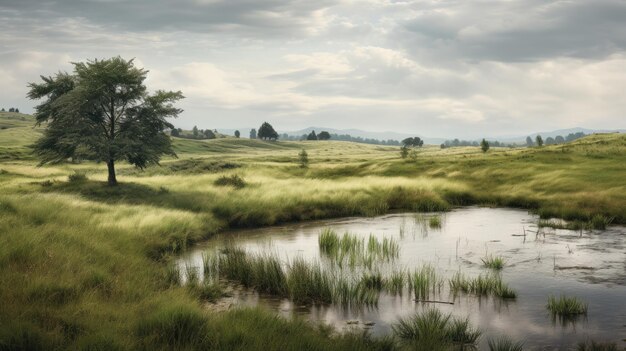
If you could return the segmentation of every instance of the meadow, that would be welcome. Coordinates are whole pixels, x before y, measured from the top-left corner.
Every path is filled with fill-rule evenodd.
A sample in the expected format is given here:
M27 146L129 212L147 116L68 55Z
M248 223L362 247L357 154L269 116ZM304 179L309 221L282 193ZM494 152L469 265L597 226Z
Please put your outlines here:
M626 135L616 134L592 135L568 144L530 148L492 148L485 154L473 147L441 149L430 145L419 149L415 159L401 159L399 148L334 141L275 142L230 138L203 141L173 138L177 158L165 158L160 165L141 170L120 163L117 187L106 186L106 165L78 160L40 167L29 148L41 132L29 115L0 113L0 346L0 350L27 349L129 350L134 349L270 349L274 350L389 349L404 347L387 338L376 339L357 334L341 334L323 326L311 325L302 321L286 321L262 309L238 309L220 313L207 308L207 295L168 280L170 263L176 256L197 242L233 228L269 226L281 223L350 216L371 216L396 211L445 211L456 206L472 205L517 207L535 211L549 224L595 227L626 223ZM497 282L471 281L459 275L459 289L493 289ZM402 335L412 336L411 325L423 320L418 316L404 322ZM298 154L304 148L310 160L308 168L299 167ZM299 282L293 280L285 292L297 290ZM452 341L452 332L440 338ZM452 325L462 325L463 321L448 321Z

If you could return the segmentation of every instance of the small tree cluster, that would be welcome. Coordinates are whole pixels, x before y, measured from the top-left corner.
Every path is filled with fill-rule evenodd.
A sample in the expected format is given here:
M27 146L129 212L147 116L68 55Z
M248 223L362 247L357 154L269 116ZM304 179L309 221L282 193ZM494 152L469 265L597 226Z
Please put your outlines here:
M481 150L485 153L489 150L490 146L489 142L487 141L483 138L480 144Z
M256 139L257 137L257 133L255 129L254 128L250 130L249 137L251 139Z
M272 125L267 122L264 122L261 126L258 131L257 137L260 139L265 140L277 140L278 138L278 134L274 129Z
M423 146L424 142L421 138L417 137L410 137L403 140L402 139L402 144L407 147L419 147Z
M10 108L9 108L8 112L10 112L19 113L19 109L17 108L12 107ZM3 107L0 111L1 112L6 112L6 111Z
M314 130L313 130L308 134L307 139L308 140L318 140L318 138Z

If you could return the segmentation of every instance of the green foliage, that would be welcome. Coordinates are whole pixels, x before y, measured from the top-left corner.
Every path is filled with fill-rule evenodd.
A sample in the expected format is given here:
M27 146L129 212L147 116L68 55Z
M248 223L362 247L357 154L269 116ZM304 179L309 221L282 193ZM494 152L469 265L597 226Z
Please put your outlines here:
M488 342L489 351L523 351L524 343L520 341L516 342L507 337L503 336L495 339L489 339Z
M542 147L544 143L543 138L542 139L541 135L537 135L535 140L536 144L538 147Z
M581 314L586 314L588 307L586 303L575 297L569 297L562 295L558 298L551 296L548 299L548 303L546 307L553 315L569 317L567 316L573 316Z
M401 339L408 345L415 349L424 350L438 350L447 349L453 345L462 345L469 346L476 345L482 333L478 330L471 327L467 319L461 319L453 318L451 314L443 314L440 310L432 308L421 313L417 313L411 317L399 319L392 327L394 334Z
M235 174L235 175L228 176L224 175L219 177L214 183L215 185L220 186L232 186L238 189L242 188L246 186L246 182L240 176Z
M317 136L318 139L321 140L329 140L331 139L331 135L326 131L321 131Z
M314 140L318 140L318 138L314 130L313 130L308 134L306 139L310 141Z
M422 147L424 143L425 142L418 137L410 137L403 140L402 141L403 146L408 147Z
M495 256L489 255L482 258L481 259L482 262L485 267L490 268L496 270L500 270L504 267L505 263L504 257L500 256Z
M579 351L618 351L618 347L616 343L610 343L598 342L591 340L590 341L582 342L578 344L576 350Z
M300 153L298 154L300 166L302 168L304 168L308 167L309 161L308 156L308 152L307 154L306 150L302 149Z
M88 179L85 173L79 172L74 172L68 176L68 181L71 183L83 182L88 180Z
M235 130L234 135L236 138L240 138L240 132L239 130Z
M441 220L440 216L431 216L429 219L429 227L434 229L441 228Z
M487 141L483 138L480 144L481 149L483 153L485 153L489 150L490 146L489 142Z
M257 137L260 139L267 140L277 140L278 138L278 134L274 129L270 123L264 122L260 127L258 131Z
M408 147L404 146L403 145L400 149L400 155L402 159L406 159L408 157L409 151Z
M174 127L166 120L178 115L182 110L175 108L172 104L183 97L180 92L158 91L152 95L147 94L144 83L148 71L134 67L133 59L128 61L118 57L105 60L95 60L82 63L74 63L74 72L70 74L61 72L52 77L42 77L43 83L30 83L28 97L32 99L46 99L36 109L37 124L45 123L44 135L35 143L35 150L43 163L64 161L69 158L75 158L106 161L109 168L109 182L112 186L117 183L114 165L115 161L124 160L140 168L157 163L163 154L174 155L169 138L163 131Z

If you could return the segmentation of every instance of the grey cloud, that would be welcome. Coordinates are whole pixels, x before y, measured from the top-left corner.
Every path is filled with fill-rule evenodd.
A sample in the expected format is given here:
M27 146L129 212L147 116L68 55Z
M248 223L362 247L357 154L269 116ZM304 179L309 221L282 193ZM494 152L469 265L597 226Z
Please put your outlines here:
M395 33L412 53L423 58L442 60L471 60L528 61L539 60L553 57L600 58L619 52L623 52L626 48L626 2L618 0L578 1L475 1L444 3L435 11L431 9L420 11L414 17L399 24Z
M303 34L310 26L315 24L315 12L329 7L334 3L326 0L316 1L296 0L292 1L270 0L259 1L253 0L190 0L172 1L164 0L104 1L67 0L61 1L9 0L0 3L0 8L27 17L37 17L43 19L54 17L67 17L84 18L94 23L121 30L180 31L219 33L244 33L250 36L287 36Z

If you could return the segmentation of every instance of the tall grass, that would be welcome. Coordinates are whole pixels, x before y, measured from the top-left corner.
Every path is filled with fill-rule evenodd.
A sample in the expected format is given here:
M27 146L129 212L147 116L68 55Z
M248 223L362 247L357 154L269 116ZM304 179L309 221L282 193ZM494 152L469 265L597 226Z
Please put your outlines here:
M478 295L488 295L508 299L516 298L516 292L503 282L500 276L495 274L485 275L480 275L474 278L467 278L461 272L456 272L448 281L450 289L453 293L457 293L461 292L466 293L470 293Z
M443 284L443 280L440 280L435 271L434 267L430 265L423 265L410 274L408 283L409 285L409 291L412 291L416 300L423 300L428 299L430 295L440 290Z
M482 258L481 259L485 267L490 268L496 270L500 270L504 267L505 263L505 259L501 256L495 256L489 255Z
M495 339L488 339L488 346L490 351L523 351L524 343L521 341L516 342L508 337L503 336Z
M546 308L554 315L562 316L566 317L570 316L574 316L587 313L588 305L579 299L575 297L569 297L562 295L558 298L554 296L549 296L548 301Z
M345 266L353 268L361 266L371 269L375 262L386 261L391 261L397 259L399 255L399 244L395 239L386 237L381 240L372 235L369 236L366 243L365 238L361 238L354 234L346 232L340 237L334 230L326 228L320 234L318 238L318 244L321 252L335 264L341 268Z
M392 329L395 335L414 348L422 350L446 349L446 346L457 345L464 345L469 346L476 345L482 333L478 330L471 327L467 319L460 319L454 318L449 314L443 314L439 309L429 309L421 313L417 313L411 317L407 318L402 318L392 325Z

